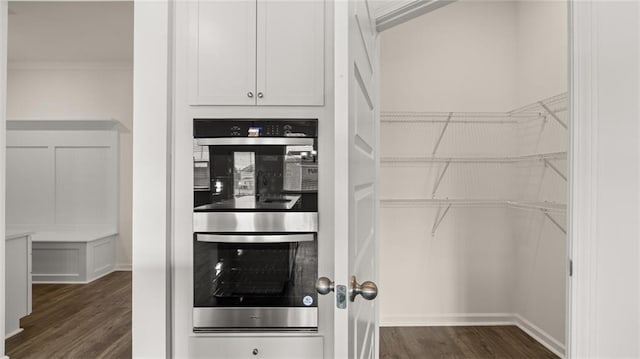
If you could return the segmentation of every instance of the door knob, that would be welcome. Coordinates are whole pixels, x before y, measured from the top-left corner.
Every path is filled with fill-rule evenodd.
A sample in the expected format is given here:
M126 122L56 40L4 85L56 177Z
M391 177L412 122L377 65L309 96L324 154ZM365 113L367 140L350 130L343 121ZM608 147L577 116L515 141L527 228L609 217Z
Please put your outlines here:
M257 96L259 97L257 98L263 98L264 96L264 95L262 92L258 92Z
M247 93L247 95L249 98L253 98L254 95L253 92L252 93L251 91Z
M355 276L351 276L350 286L349 293L350 302L354 302L357 295L361 295L365 300L372 300L376 298L378 293L378 289L376 284L371 281L366 281L359 285Z
M319 294L324 295L334 291L334 282L330 280L331 279L324 277L320 277L316 282L316 289Z

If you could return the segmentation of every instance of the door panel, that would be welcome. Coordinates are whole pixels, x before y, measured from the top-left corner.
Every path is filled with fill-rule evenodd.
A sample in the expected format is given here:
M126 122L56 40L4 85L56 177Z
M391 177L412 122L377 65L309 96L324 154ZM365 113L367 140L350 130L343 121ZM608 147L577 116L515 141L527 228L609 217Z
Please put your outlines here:
M213 0L201 0L193 3L190 10L191 27L190 42L189 97L191 105L254 105L256 101L255 89L256 63L256 0L217 1Z
M336 135L336 286L355 276L359 283L377 280L377 195L378 137L377 110L375 106L377 99L376 57L378 39L367 1L355 1L346 3L336 3L336 32L335 36L336 48ZM353 302L348 302L347 310L335 309L335 358L378 358L377 341L378 336L377 313L377 304L375 300L367 300L357 295ZM348 169L348 179L340 178L343 167ZM339 253L343 245L347 248L347 256ZM347 218L346 222L340 218L344 213Z
M278 105L283 106L306 105L324 105L324 42L325 2L321 0L293 1L280 1L258 0L257 29L257 58L258 72L257 83L257 105Z

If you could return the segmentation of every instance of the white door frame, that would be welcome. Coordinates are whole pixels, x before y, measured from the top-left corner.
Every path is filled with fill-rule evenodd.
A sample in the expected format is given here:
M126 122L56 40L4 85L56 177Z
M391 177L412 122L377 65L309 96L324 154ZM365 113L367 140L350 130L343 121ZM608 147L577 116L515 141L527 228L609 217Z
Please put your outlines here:
M638 244L640 216L640 152L640 134L638 122L640 118L640 19L640 5L636 2L617 2L572 0L569 4L570 23L569 30L570 54L569 58L571 135L569 166L569 255L573 260L573 276L569 282L567 316L567 353L572 358L639 357L640 351L640 248Z
M172 27L173 5L172 0L156 0L152 1L136 0L134 6L133 137L133 178L132 239L133 243L132 268L133 273L132 288L132 318L133 358L170 358L172 354L172 322L171 277L172 247L171 237L173 217L171 200L172 166L172 87L173 31Z
M5 167L6 163L5 159L6 147L6 94L7 90L6 86L7 80L7 38L8 0L0 0L0 232L2 235L0 242L0 338L2 342L0 345L0 357L4 357L5 351L5 345L4 341L5 335L5 254L5 241L4 237L5 229Z

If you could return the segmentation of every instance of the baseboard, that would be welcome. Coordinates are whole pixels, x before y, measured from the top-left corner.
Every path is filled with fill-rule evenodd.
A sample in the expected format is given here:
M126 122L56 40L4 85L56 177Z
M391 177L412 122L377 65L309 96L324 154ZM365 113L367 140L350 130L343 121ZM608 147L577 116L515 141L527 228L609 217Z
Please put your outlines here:
M87 284L106 276L116 271L118 271L118 269L113 269L100 275L88 281L43 281L35 280L37 281L32 281L32 284Z
M400 327L407 326L457 326L476 325L480 326L499 325L515 325L515 314L511 313L454 313L449 314L422 316L408 316L386 317L382 317L380 326L396 326Z
M132 264L116 264L115 269L113 270L118 271L132 271Z
M23 328L19 328L14 331L5 335L5 340L24 331L24 329ZM7 358L6 355L5 358Z
M515 323L518 327L529 335L548 349L561 358L565 357L566 350L565 346L543 330L538 327L526 319L516 313L515 318Z
M561 358L565 358L565 346L543 330L518 314L510 313L453 313L449 314L424 316L411 316L381 317L380 327L387 327L428 326L493 326L512 325L518 327L548 349Z

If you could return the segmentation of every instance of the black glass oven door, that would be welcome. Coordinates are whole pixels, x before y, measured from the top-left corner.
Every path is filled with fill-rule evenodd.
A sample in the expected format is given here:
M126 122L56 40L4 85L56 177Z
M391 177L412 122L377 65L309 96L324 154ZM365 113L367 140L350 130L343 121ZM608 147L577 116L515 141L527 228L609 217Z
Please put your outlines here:
M317 278L317 241L314 234L207 234L197 233L194 239L194 307L317 307L317 296L315 282Z

